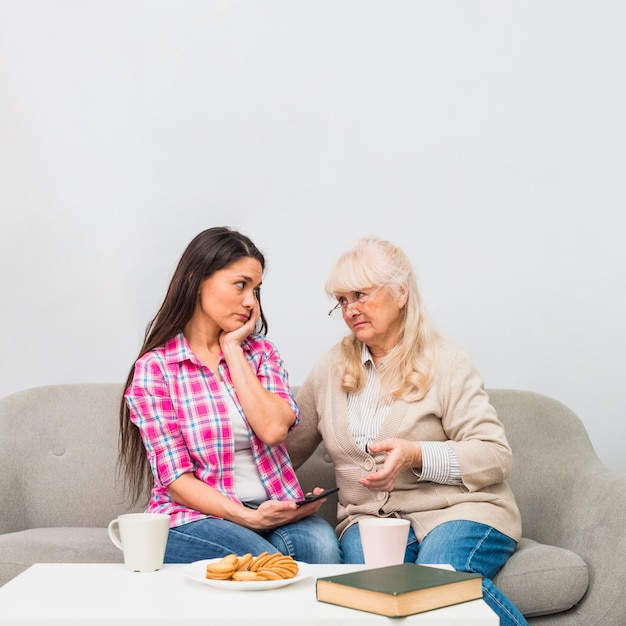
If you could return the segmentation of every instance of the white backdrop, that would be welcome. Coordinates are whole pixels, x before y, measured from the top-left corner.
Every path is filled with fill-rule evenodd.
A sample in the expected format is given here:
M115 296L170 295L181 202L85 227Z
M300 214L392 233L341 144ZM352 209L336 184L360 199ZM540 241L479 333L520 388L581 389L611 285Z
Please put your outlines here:
M337 255L361 235L378 234L407 249L416 266L425 301L439 329L469 348L489 387L530 389L553 396L580 414L603 461L624 472L626 261L620 218L626 201L625 4L621 1L354 1L70 0L0 0L0 325L3 330L0 395L40 384L123 381L139 347L145 326L160 303L178 258L195 233L212 225L232 225L249 235L265 251L269 265L262 295L271 331L296 385L300 384L318 357L343 334L342 324L325 316L330 305L322 283Z

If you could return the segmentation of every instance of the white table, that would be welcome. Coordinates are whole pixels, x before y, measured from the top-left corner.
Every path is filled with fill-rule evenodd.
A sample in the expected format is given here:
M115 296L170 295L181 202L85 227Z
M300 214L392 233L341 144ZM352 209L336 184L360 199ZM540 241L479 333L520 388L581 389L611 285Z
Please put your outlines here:
M150 573L127 572L121 564L77 564L36 564L0 588L0 626L106 626L135 626L142 624L153 626L215 626L264 626L349 625L438 626L449 625L478 626L499 625L499 619L482 600L474 601L405 618L389 618L316 601L315 582L317 577L353 571L364 566L344 565L314 565L311 577L283 588L263 591L229 591L214 588L184 577L181 565L166 565L161 571Z

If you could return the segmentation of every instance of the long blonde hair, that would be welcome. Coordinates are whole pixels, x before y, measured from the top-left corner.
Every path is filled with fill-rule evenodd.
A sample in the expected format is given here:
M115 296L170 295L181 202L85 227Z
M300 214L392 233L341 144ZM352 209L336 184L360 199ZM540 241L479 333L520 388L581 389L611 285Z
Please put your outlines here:
M380 367L382 396L391 399L413 401L422 399L433 383L436 360L436 346L439 336L428 316L422 302L413 268L406 254L399 248L387 241L376 237L365 237L360 239L348 250L339 257L326 282L325 289L329 296L334 297L336 293L362 291L371 287L384 286L397 296L407 294L406 303L401 312L401 333L396 347ZM342 348L346 361L341 387L347 392L359 392L365 383L365 371L361 358L362 343L352 334L343 339Z

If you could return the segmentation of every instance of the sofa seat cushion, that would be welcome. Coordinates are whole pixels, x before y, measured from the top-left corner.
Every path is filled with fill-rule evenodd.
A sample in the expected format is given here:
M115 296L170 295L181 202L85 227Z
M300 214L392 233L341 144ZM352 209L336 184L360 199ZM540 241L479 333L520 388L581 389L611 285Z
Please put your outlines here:
M6 580L0 580L0 584L4 584L9 578L22 572L34 562L123 562L122 552L112 544L106 528L62 527L36 528L0 535L0 570L11 573Z
M492 581L517 607L527 617L553 614L568 610L581 600L589 585L589 572L586 564L580 556L568 549L542 544L530 539L522 538L518 544L516 551Z

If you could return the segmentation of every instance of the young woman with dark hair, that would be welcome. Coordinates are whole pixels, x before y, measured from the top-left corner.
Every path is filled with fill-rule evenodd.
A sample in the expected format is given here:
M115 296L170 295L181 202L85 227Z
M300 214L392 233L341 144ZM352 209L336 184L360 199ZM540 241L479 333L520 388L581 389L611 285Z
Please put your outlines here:
M232 554L282 552L297 560L314 563L340 562L341 555L334 529L316 514L323 500L298 507L295 502L304 497L284 444L287 434L301 418L288 383L288 375L274 345L265 336L267 323L262 310L260 292L265 266L264 256L249 238L227 227L207 229L195 237L182 255L159 311L148 325L143 346L130 371L120 409L120 462L135 500L149 481L151 488L148 512L167 513L172 517L164 562L189 562Z

